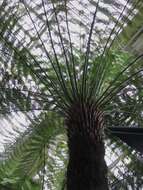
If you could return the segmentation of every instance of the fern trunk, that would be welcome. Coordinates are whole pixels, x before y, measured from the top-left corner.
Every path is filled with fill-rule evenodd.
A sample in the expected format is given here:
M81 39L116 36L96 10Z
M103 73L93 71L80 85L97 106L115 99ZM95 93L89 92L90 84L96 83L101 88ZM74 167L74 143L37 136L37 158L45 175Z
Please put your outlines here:
M77 104L71 108L69 112L69 116L66 121L67 129L68 140L69 156L69 161L67 171L67 190L108 190L107 172L107 168L106 163L104 159L105 151L102 132L103 130L103 118L101 113L94 107L96 106L86 104L86 105L81 104Z

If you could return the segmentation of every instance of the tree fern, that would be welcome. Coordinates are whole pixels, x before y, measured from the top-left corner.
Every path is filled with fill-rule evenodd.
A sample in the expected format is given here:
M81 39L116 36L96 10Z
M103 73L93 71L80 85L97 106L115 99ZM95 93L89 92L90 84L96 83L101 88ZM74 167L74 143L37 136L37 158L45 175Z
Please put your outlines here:
M118 38L125 25L129 23L140 9L143 3L139 0L134 2L127 0L123 4L116 1L85 1L87 2L65 0L63 1L34 1L16 0L12 2L8 0L2 2L0 7L1 11L0 20L0 39L1 57L0 62L2 75L0 84L1 92L0 98L1 102L1 112L4 117L9 113L23 111L30 117L29 113L39 109L41 114L46 111L49 119L49 112L56 113L64 122L60 124L65 127L67 131L69 155L69 161L67 169L66 184L66 189L109 189L107 177L107 167L104 158L105 151L104 142L104 132L107 127L124 124L129 126L134 125L142 125L142 92L141 88L142 78L142 54L135 56L125 53L117 43ZM45 123L41 118L39 127L32 127L24 133L17 139L15 144L6 148L9 159L5 161L8 168L14 170L11 175L20 175L18 184L22 184L23 180L27 179L27 173L31 177L41 170L42 166L42 160L39 156L45 155L45 146L49 143L48 139L55 136L56 125L54 121L59 121L55 115L50 115L53 119L53 123ZM16 168L12 167L15 162ZM58 133L63 130L61 127ZM24 134L24 139L20 139ZM129 110L134 107L133 111ZM43 185L45 180L43 177Z

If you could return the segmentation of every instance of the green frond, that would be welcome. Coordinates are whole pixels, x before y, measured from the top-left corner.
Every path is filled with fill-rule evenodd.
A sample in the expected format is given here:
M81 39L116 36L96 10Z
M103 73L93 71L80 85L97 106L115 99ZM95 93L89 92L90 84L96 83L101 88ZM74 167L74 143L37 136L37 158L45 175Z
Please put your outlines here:
M85 61L78 66L82 68L80 78L78 78L77 73L75 62L75 51L72 46L73 42L73 32L69 29L72 25L71 14L72 16L73 11L70 7L71 3L70 1L65 1L61 3L51 1L48 6L43 0L39 6L35 5L35 11L32 1L29 5L26 1L22 1L17 4L19 8L8 17L7 21L3 20L1 25L5 27L5 31L3 28L2 33L6 33L7 29L9 32L9 38L7 38L3 35L1 35L1 39L6 46L10 46L9 48L13 50L14 54L19 57L21 53L18 51L17 47L20 46L26 53L23 58L24 62L22 64L26 69L23 74L25 75L27 70L34 78L33 80L38 82L38 81L46 87L48 86L52 87L47 89L50 95L56 94L58 96L54 97L55 104L56 104L63 109L68 107L75 99L79 99L83 96L84 100L89 94L98 94L99 89L104 80L104 74L107 69L109 65L104 57L105 51L109 49L108 45L109 45L111 39L116 30L121 29L120 21L122 25L128 21L123 17L127 14L131 13L129 6L134 8L134 5L138 4L138 1L132 4L128 0L124 6L121 3L118 14L118 18L115 22L111 17L112 13L106 8L103 5L100 1L96 4L97 3L91 1L89 4L94 9L95 13L93 18L93 22L89 24L90 29L85 29L89 31L89 36L87 42L87 46L85 43L83 44L86 50ZM108 24L113 22L115 26L111 29L109 28L109 37L107 34L105 42L100 44L105 48L100 48L99 52L97 57L100 57L98 63L96 75L91 84L88 80L88 64L89 66L88 61L91 57L92 52L96 50L92 46L92 41L96 34L94 33L95 25L99 26L98 19L98 13L105 14L108 19ZM27 22L22 26L20 26L20 19L23 23L23 18L27 18L31 24L31 28L28 29L33 31L34 37L30 36L32 32L26 32L25 27L28 23ZM47 28L43 30L46 34L48 45L45 42L45 35L43 38L43 33L35 21L35 17L38 19L41 25L46 24ZM39 57L35 57L33 51L38 45L38 51L40 52L39 56L43 55L45 62L42 63L38 61ZM6 22L11 22L11 20L16 20L13 25L14 29L6 27ZM54 28L55 32L51 27L51 20L52 18L57 26ZM64 30L68 33L67 39L67 43L64 42L65 35L63 34L62 30ZM85 87L88 85L92 85L91 89L95 89L97 93L94 93L95 90L91 90L91 92ZM37 8L42 11L44 17L36 12ZM20 30L24 35L24 42L21 38L19 34ZM26 48L26 44L32 47L29 52ZM12 45L11 37L16 42ZM106 26L104 31L108 31L107 29L108 27ZM54 33L58 34L57 39L54 34ZM79 89L82 89L82 91L79 95ZM49 13L46 12L46 9L49 9ZM24 12L21 16L21 9ZM52 17L48 18L51 13ZM34 47L32 44L34 39ZM53 48L51 52L49 48ZM64 107L60 103L65 104ZM39 50L40 47L43 51ZM108 6L111 6L110 2ZM5 12L4 8L2 12ZM82 23L82 19L79 21ZM63 24L65 24L65 28L64 28ZM79 36L83 35L79 33ZM59 40L56 42L53 40ZM19 66L19 63L15 64ZM62 21L60 20L65 17ZM67 52L69 47L69 52ZM39 70L41 72L36 72ZM52 74L50 71L51 68ZM85 52L83 49L83 53ZM12 9L16 10L15 8Z
M5 150L5 151L2 156L3 156L4 160L0 162L0 166L1 174L0 176L2 185L7 182L2 181L6 179L8 179L12 181L12 179L16 181L14 182L20 185L21 185L26 183L26 179L30 177L32 178L34 176L44 167L45 167L44 162L45 159L47 168L51 155L47 152L51 151L51 146L52 148L56 136L62 133L62 127L63 123L61 119L58 119L58 116L49 113L49 115L46 114L44 118L39 119L39 121L35 122L29 126L29 127L23 134L19 131L19 136L15 141L13 144L6 145ZM54 122L52 118L53 116L55 117L55 121Z

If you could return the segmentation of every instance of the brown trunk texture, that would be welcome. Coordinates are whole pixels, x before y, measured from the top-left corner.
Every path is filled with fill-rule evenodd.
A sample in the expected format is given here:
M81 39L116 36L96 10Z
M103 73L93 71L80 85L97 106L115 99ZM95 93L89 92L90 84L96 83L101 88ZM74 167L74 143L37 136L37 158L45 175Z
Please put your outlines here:
M103 129L102 128L103 125L101 113L92 106L88 105L76 105L70 110L68 119L66 120L68 140L69 156L69 161L67 171L67 190L108 190L107 169L106 163L104 159L105 151L103 139L102 134Z

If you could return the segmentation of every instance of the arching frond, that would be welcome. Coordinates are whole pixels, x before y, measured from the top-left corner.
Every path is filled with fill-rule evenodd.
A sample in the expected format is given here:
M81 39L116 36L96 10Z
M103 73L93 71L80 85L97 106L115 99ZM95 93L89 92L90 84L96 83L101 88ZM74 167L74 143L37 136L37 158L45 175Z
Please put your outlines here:
M18 129L15 131L20 134L19 135L15 140L16 141L11 144L7 144L5 147L5 151L2 155L3 157L3 161L1 160L0 166L1 174L0 176L1 180L1 184L7 183L3 181L9 178L9 183L13 180L18 185L19 183L20 189L26 183L26 179L30 177L32 178L34 176L46 165L46 166L48 170L48 162L51 168L50 164L52 164L47 160L51 160L52 156L50 152L53 145L52 145L55 140L56 135L63 133L62 132L61 128L63 123L61 119L60 119L55 115L49 113L47 117L47 113L44 117L40 118L28 127L23 133L18 131ZM55 121L54 122L52 118L53 116L55 117ZM11 136L12 131L11 133L9 130L9 135ZM46 160L46 163L44 163L44 160Z

